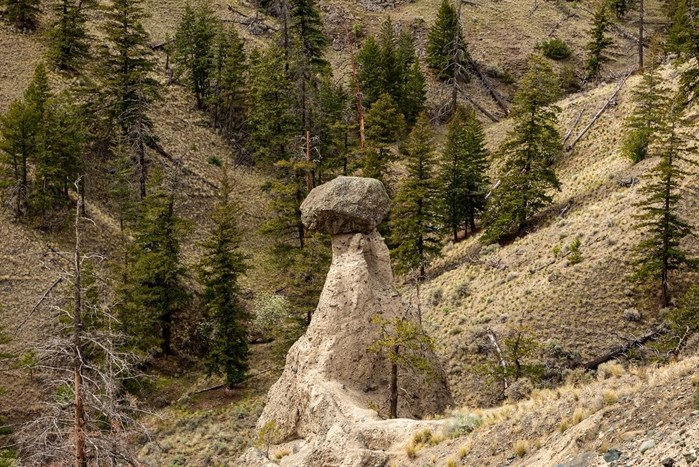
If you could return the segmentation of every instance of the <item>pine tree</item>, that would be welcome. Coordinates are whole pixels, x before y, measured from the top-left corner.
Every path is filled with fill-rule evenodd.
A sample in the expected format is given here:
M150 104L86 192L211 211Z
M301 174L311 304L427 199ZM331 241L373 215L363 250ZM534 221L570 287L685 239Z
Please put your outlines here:
M406 127L404 119L391 96L385 92L375 103L367 114L366 119L366 133L369 144L362 155L362 170L363 176L377 179L383 182L389 162L393 159L393 155L388 146L402 137Z
M240 293L238 279L246 270L243 254L239 250L240 237L236 224L237 211L230 198L231 188L226 167L222 167L221 193L217 204L211 214L211 218L213 226L204 245L205 252L200 265L201 275L201 282L204 286L203 297L207 313L214 326L210 349L207 362L208 374L223 374L228 388L244 380L247 372L249 351L248 338L248 322L250 318L239 297Z
M1 179L2 187L9 190L14 207L14 216L18 219L25 215L27 210L27 200L29 192L29 160L36 154L36 143L35 136L38 130L38 124L35 109L24 100L18 100L11 103L7 112L0 117L0 149L1 153L0 162L2 170Z
M461 71L467 67L470 58L459 20L457 11L449 0L442 0L435 23L430 29L428 36L427 55L427 64L440 80L449 80L460 74L461 79L468 79Z
M669 30L667 44L669 50L678 54L679 62L683 63L690 62L699 58L699 2L695 0L677 0L669 3L669 15L671 23ZM699 67L695 64L683 68L681 75L681 84L688 103L699 101Z
M443 222L450 231L454 241L458 241L458 231L463 228L467 237L470 228L472 234L476 229L476 218L485 208L486 202L485 198L489 182L486 172L488 168L488 152L485 146L485 137L483 129L476 117L473 109L465 110L459 106L449 125L446 143L443 153L439 181Z
M189 304L190 296L183 283L185 271L180 258L180 242L185 232L185 225L182 219L177 216L174 210L174 193L167 193L163 187L158 187L144 199L134 235L125 283L121 287L120 294L122 301L120 312L120 320L124 325L126 333L132 338L132 345L143 351L157 349L167 356L173 354L173 329L178 314Z
M521 80L520 88L513 101L512 116L514 120L514 126L500 150L505 160L500 175L500 185L493 191L486 219L486 231L483 238L485 242L499 241L510 235L518 233L530 218L553 201L549 190L559 189L560 185L552 166L562 152L561 138L557 128L558 108L553 104L560 95L560 88L554 73L548 64L540 57L532 57L529 70Z
M365 106L370 107L385 91L383 87L383 74L382 67L381 50L374 36L369 36L356 56L358 72L357 77L362 95L362 101Z
M43 116L38 134L37 156L35 162L35 170L36 188L31 198L32 202L32 208L43 215L54 206L69 203L68 190L79 177L81 170L81 157L84 140L82 119L77 108L69 103L67 96L60 95L46 102Z
M313 0L290 0L290 26L292 31L297 35L300 45L300 53L307 61L309 66L316 71L326 67L328 63L323 57L324 52L328 44L328 40L323 31L323 23L318 9Z
M47 74L44 66L40 63L35 70L34 77L25 91L22 100L13 102L5 115L0 116L0 152L5 157L0 157L0 163L3 167L2 186L10 189L11 198L14 202L14 214L17 219L28 213L28 199L30 195L30 187L29 164L37 158L39 143L38 136L40 132L46 103L51 97Z
M211 111L214 119L214 125L219 128L223 136L230 141L242 154L242 145L245 135L245 116L247 112L247 74L248 66L244 42L237 32L235 27L222 26L219 31L215 46L215 71L213 81L213 103Z
M633 99L636 105L633 112L626 121L626 128L627 132L623 142L622 153L634 162L638 162L646 158L650 146L663 124L664 117L663 113L667 106L670 98L668 89L662 85L662 79L657 70L651 69L644 74L642 82L639 87L634 90Z
M40 6L40 0L0 0L0 6L4 7L4 18L19 30L35 30L38 25L38 15L41 11Z
M634 6L634 0L609 0L609 6L615 14L618 19L623 19L627 14Z
M399 187L394 203L391 221L391 231L393 243L397 245L394 251L396 263L396 270L402 273L418 270L420 280L424 279L426 266L430 259L439 255L441 247L438 234L439 229L437 204L438 196L436 173L436 157L434 151L434 137L427 116L423 113L418 119L402 151L405 157L408 175Z
M200 3L194 8L187 2L182 18L179 23L175 37L175 52L173 56L177 73L183 75L196 99L196 105L198 109L203 109L211 91L211 81L214 70L214 42L217 30L220 26L210 6L206 3Z
M56 18L49 33L49 57L54 66L61 70L78 71L85 62L89 55L90 43L91 38L87 30L88 11L96 6L95 0L60 0L54 7Z
M691 258L681 244L681 239L694 234L692 227L679 215L679 205L682 200L680 189L683 179L690 173L684 168L688 165L697 166L697 161L689 157L697 149L688 144L682 119L682 106L675 102L665 107L666 121L651 151L659 156L659 162L651 171L651 181L641 189L647 197L637 205L640 209L636 228L643 232L644 238L638 246L636 260L637 270L632 279L646 284L649 280L659 282L662 307L670 306L670 275L671 271L687 266L694 269L699 266L697 259Z
M393 143L402 137L406 127L404 118L390 94L384 93L379 98L367 114L366 119L367 137L370 142L377 145L385 145Z
M426 100L426 83L415 50L412 34L407 30L400 34L398 41L398 45L397 58L400 70L400 80L398 88L400 90L394 98L405 119L408 126L412 126L424 109Z
M601 4L595 12L593 20L593 27L590 33L591 38L586 47L588 53L588 57L585 63L585 68L588 78L597 80L600 76L603 62L607 60L603 52L613 43L613 40L606 35L611 25L611 23L607 15L607 5Z
M297 121L293 112L293 103L294 95L291 84L287 78L284 68L283 50L279 46L272 45L261 53L255 52L251 53L249 83L250 101L248 119L248 123L250 127L250 146L255 162L271 166L278 161L287 160L292 151L290 146L294 129L298 128Z

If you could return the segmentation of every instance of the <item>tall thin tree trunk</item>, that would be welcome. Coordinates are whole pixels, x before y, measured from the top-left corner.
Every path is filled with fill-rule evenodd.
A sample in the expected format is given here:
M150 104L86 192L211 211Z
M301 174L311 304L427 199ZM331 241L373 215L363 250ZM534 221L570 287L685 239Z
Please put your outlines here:
M83 382L82 369L83 364L82 357L82 334L83 330L82 313L81 254L80 231L80 223L83 200L78 195L75 217L74 276L73 342L74 401L74 428L75 442L74 463L75 467L87 467L87 462L85 450L85 413L82 386Z
M398 402L398 366L396 362L392 362L391 367L390 394L390 412L389 417L393 419L397 418ZM395 346L394 351L397 358L400 349L399 346Z
M639 0L639 30L638 53L638 62L639 70L643 71L644 65L644 0Z
M363 150L365 146L365 135L362 96L357 75L357 66L354 54L353 45L353 41L349 39L349 33L346 28L346 32L347 43L349 47L350 56L352 71L352 76L354 84L357 109L360 143L360 149ZM345 171L346 173L346 166Z

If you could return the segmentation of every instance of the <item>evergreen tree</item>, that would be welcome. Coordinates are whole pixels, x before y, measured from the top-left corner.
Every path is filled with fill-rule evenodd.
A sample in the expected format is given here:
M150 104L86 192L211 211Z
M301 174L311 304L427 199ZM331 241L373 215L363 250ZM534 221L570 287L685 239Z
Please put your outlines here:
M379 54L381 66L381 71L382 93L388 93L396 102L401 90L401 84L404 71L399 60L397 44L393 22L392 22L389 16L382 24L378 40L380 50Z
M177 315L189 302L190 296L183 283L185 271L180 258L180 242L185 232L185 226L183 220L177 216L174 210L174 194L166 192L163 187L159 187L144 199L134 235L126 279L120 290L121 300L120 320L124 325L126 333L132 338L133 346L143 351L150 351L155 348L167 355L173 354L173 329Z
M477 215L485 209L486 202L485 198L489 183L486 173L488 166L488 152L485 146L485 137L483 129L476 117L473 109L465 110L459 106L449 125L446 143L443 153L439 181L443 210L442 217L445 225L450 231L454 241L458 241L458 232L463 227L467 237L470 228L471 233L475 232Z
M60 0L54 7L56 18L49 32L49 57L54 66L61 70L77 71L88 58L91 38L87 30L88 10L96 6L95 0Z
M237 32L236 28L222 26L219 31L215 46L215 66L213 100L212 110L215 126L219 128L223 136L230 141L242 152L242 146L245 130L245 117L247 110L247 89L246 85L248 65L244 46L244 42Z
M439 230L437 204L438 196L433 135L427 116L423 113L416 123L402 151L406 159L407 176L399 187L394 203L391 221L391 231L393 243L398 246L394 249L397 271L404 273L417 269L421 280L425 278L425 267L431 258L439 255L441 247L438 235Z
M35 170L36 187L32 197L32 206L37 212L44 214L53 206L69 202L68 193L69 187L78 179L81 169L81 157L84 138L82 120L77 108L71 105L65 95L60 95L46 102L43 116L38 135L38 143Z
M677 0L669 3L669 15L671 23L669 30L667 44L669 50L678 54L679 62L684 63L699 59L699 2L695 0ZM699 67L695 64L683 68L681 75L681 84L688 103L699 101Z
M207 313L214 325L214 332L207 362L208 374L223 374L228 388L244 380L248 367L248 313L239 299L240 292L237 278L245 272L244 256L239 251L240 236L236 224L237 211L230 198L231 188L227 170L223 168L220 198L211 215L213 226L208 239L204 244L205 252L201 264L201 281L204 287L203 297Z
M11 103L7 112L0 117L0 148L1 186L10 191L10 197L13 201L15 218L20 218L27 213L27 200L29 192L29 164L30 158L34 157L36 152L36 134L38 130L38 123L35 108L23 100L18 100Z
M249 83L250 101L248 119L248 123L250 127L250 146L255 162L271 165L278 161L287 160L291 152L291 140L294 129L298 127L293 111L293 103L294 95L291 84L287 78L284 68L283 50L279 46L272 45L261 53L255 51L251 55L251 59Z
M455 76L460 75L461 79L467 79L467 75L463 75L462 70L467 67L470 58L459 20L457 11L449 0L442 0L435 23L430 29L428 36L427 55L427 64L440 80L454 79Z
M22 100L13 102L5 115L0 116L0 150L5 157L0 157L0 163L3 167L2 186L9 188L14 202L14 214L17 219L28 213L28 201L30 190L29 164L36 159L39 145L39 134L41 130L45 106L51 95L45 68L41 62L35 69L34 77L25 91Z
M19 30L35 30L38 25L38 15L41 11L40 6L40 0L0 0L0 6L4 7L4 18Z
M398 95L393 97L405 118L407 124L411 127L424 109L426 100L426 84L415 50L412 34L408 31L405 31L399 36L397 56L401 72Z
M117 128L121 135L125 137L132 152L135 169L139 175L139 194L141 199L146 197L148 163L146 159L146 149L154 144L156 139L152 131L153 123L148 115L148 111L152 103L160 98L158 81L153 78L154 62L151 51L148 46L149 36L143 27L141 22L146 16L139 0L113 0L107 10L104 31L106 35L106 44L102 46L99 55L102 59L98 71L103 102L100 107L106 110L104 134L110 135L109 140L114 141L113 128Z
M556 77L549 65L540 57L532 57L529 70L522 79L519 90L514 98L512 112L514 126L500 150L505 160L500 175L500 185L493 191L490 205L487 212L486 231L483 240L487 242L498 241L521 230L529 219L552 201L549 191L553 189L559 189L560 184L552 166L562 152L561 138L557 128L558 108L553 104L560 95L560 88Z
M374 36L369 36L362 47L357 54L357 77L362 95L362 101L365 106L370 107L385 91L383 87L383 79L381 50Z
M585 63L585 68L588 78L593 79L598 79L601 74L602 63L608 59L604 56L604 52L614 41L606 35L611 25L611 23L608 17L606 5L601 4L595 12L593 20L593 27L590 33L591 38L586 47L588 53L588 57Z
M367 114L366 119L366 132L369 145L362 155L362 166L363 176L375 178L385 183L384 177L389 163L394 156L387 146L399 140L405 131L405 121L391 96L385 92L375 103Z
M405 131L405 122L404 118L390 94L384 92L366 115L366 125L367 137L370 142L379 145L385 145L390 144L400 139Z
M315 70L321 69L327 66L328 62L323 57L324 52L328 44L328 40L323 31L323 23L318 9L313 0L290 0L290 22L291 30L297 35L300 45L300 53L307 61L309 66Z
M216 31L219 26L216 18L208 3L201 2L194 8L187 2L184 13L179 23L175 37L175 52L173 57L178 74L184 74L186 80L196 99L197 109L203 109L211 90L211 81L214 70L214 42L216 38Z
M633 112L626 121L627 132L623 144L622 150L623 154L634 162L638 162L646 158L650 145L663 124L664 117L663 113L667 107L669 99L669 90L662 85L662 79L656 69L652 69L644 73L641 85L633 91L633 99L636 105Z
M627 14L634 6L634 0L609 0L609 6L615 14L618 19L623 19Z
M664 108L667 117L665 124L651 150L661 158L658 163L651 171L651 181L641 189L647 197L637 205L641 210L636 227L644 233L644 238L638 246L636 259L637 271L632 277L639 282L646 283L650 280L659 282L661 294L661 305L666 308L670 303L670 272L684 266L695 268L699 265L699 261L690 257L680 244L683 238L694 234L691 226L678 213L681 200L680 188L683 180L690 173L682 166L697 165L696 161L688 156L697 149L688 145L682 122L682 107L675 102Z

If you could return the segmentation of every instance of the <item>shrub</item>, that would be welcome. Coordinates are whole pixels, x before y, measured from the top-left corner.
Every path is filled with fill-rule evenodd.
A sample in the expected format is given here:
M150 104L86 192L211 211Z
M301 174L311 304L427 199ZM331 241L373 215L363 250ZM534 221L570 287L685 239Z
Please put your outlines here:
M583 259L580 250L581 245L581 241L578 237L568 246L568 250L570 254L568 259L570 264L572 265L580 263Z
M582 82L576 71L575 65L568 64L563 66L559 73L559 79L561 87L565 93L574 93L580 91L582 88Z
M562 40L558 38L554 38L539 45L537 47L545 57L555 60L563 60L568 58L572 55L572 51L570 47Z
M650 143L649 132L643 129L629 131L623 142L622 149L622 154L633 161L634 163L638 163L646 158L648 154L648 148Z
M529 442L525 440L519 440L514 443L514 453L520 458L525 456L529 450Z
M481 426L483 423L482 419L478 415L471 413L459 414L449 423L445 427L444 431L447 436L451 438L455 438L469 434Z

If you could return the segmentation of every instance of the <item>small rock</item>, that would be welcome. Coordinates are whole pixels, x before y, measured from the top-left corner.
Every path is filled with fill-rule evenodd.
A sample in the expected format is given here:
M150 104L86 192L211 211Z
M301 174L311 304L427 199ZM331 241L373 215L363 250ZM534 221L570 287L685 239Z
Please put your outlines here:
M626 432L621 434L620 436L621 440L626 441L632 440L633 439L639 436L643 435L644 431L629 431L631 432Z
M611 463L617 460L621 457L621 453L619 450L615 449L609 449L603 456L604 460L608 463Z
M647 451L651 449L656 446L656 441L652 439L648 439L642 443L639 449L641 453L645 453Z
M673 467L676 461L672 458L670 457L668 457L661 460L661 464L665 467Z
M682 454L688 464L691 464L695 462L697 458L696 453L695 451L689 451Z

